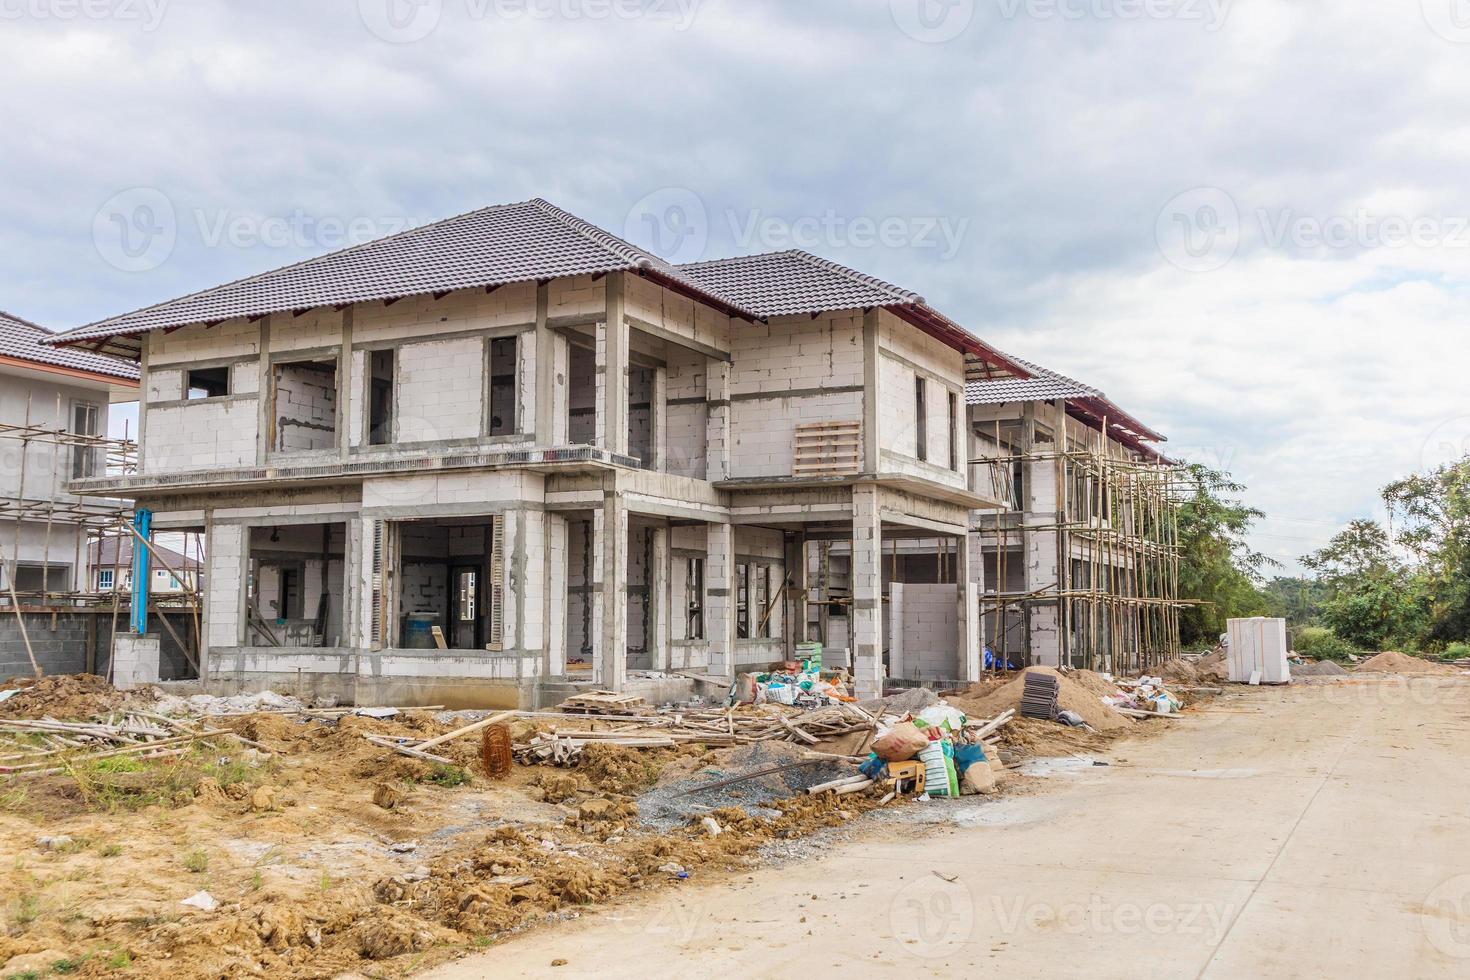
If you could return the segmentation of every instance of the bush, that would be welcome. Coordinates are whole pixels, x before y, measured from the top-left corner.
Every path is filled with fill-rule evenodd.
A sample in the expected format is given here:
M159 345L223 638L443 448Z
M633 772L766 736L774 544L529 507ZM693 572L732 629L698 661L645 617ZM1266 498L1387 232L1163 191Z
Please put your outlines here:
M1360 654L1360 650L1352 644L1338 636L1333 630L1321 627L1304 627L1296 632L1294 639L1294 651L1301 656L1321 660L1347 661L1350 655Z
M1442 655L1442 660L1452 662L1461 659L1470 658L1470 643L1462 641L1449 643Z

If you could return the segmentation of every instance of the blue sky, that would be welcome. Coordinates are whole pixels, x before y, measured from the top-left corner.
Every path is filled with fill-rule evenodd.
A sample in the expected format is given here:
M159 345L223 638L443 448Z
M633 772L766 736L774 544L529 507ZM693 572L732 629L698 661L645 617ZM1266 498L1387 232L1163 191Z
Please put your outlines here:
M680 260L799 246L909 287L992 343L1091 383L1170 436L1175 453L1232 470L1267 515L1255 544L1289 565L1352 517L1375 513L1379 485L1470 447L1470 409L1464 396L1470 248L1470 12L1457 0L865 0L328 0L318 3L118 0L0 0L0 146L3 150L0 307L60 329L482 205L539 196Z

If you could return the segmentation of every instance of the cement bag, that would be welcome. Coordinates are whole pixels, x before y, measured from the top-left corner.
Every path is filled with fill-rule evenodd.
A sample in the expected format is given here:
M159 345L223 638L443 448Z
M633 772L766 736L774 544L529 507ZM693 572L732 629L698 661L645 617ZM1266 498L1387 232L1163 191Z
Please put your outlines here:
M748 704L756 701L759 693L756 677L750 673L742 673L737 676L735 687L735 697L738 702Z
M939 740L931 743L919 755L919 760L925 765L925 793L929 796L951 797L960 795L958 780L952 758L946 750L948 744Z
M988 764L976 764L967 768L961 779L961 788L964 795L977 794L987 794L997 791L997 779L995 773Z
M872 749L884 762L899 762L914 759L931 743L924 730L908 722L903 722L875 740Z

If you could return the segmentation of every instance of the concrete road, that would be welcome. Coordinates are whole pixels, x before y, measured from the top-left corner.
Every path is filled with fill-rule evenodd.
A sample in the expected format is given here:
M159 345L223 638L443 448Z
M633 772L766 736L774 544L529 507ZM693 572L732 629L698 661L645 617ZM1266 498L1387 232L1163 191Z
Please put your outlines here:
M1470 682L1460 678L1353 680L1231 694L1183 721L1167 736L1117 744L1104 758L1114 763L1029 781L1041 790L995 801L922 804L898 821L867 829L819 858L709 886L687 885L526 935L428 974L435 980L493 977L613 978L794 977L932 976L1257 978L1262 977L1468 977L1470 967ZM920 815L948 822L935 827L909 822Z

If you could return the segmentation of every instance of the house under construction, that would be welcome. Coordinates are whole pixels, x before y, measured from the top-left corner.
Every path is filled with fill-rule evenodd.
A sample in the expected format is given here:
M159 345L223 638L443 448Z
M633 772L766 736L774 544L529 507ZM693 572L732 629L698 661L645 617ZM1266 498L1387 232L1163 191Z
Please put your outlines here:
M386 703L539 704L590 686L669 697L792 657L798 643L816 638L866 697L898 677L979 678L988 615L999 638L1028 623L1023 656L1123 663L1170 650L1167 517L1134 508L1167 505L1166 479L1145 493L1142 476L1167 469L1144 445L1153 434L1080 394L1025 401L1016 417L973 403L966 386L1051 376L982 342L911 292L800 251L673 266L543 201L492 207L76 329L55 342L135 359L142 368L138 473L78 479L76 491L132 497L147 531L193 531L206 539L202 677L214 689L267 686ZM1047 650L1041 558L1048 548L1066 570L1051 603L1056 639ZM1067 506L1043 506L1048 467L1069 487ZM1034 562L1017 587L990 578ZM1048 456L1046 439L1065 439L1065 450Z

